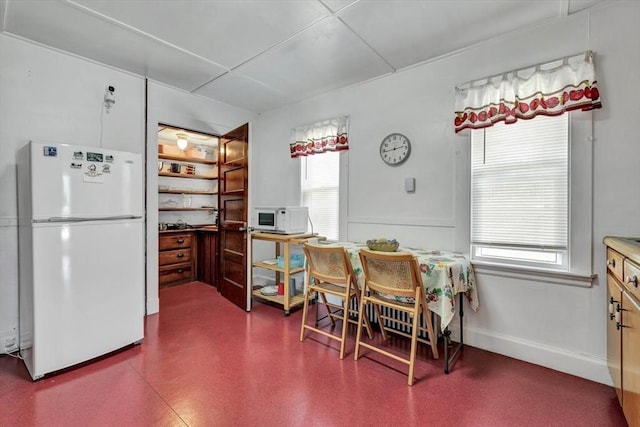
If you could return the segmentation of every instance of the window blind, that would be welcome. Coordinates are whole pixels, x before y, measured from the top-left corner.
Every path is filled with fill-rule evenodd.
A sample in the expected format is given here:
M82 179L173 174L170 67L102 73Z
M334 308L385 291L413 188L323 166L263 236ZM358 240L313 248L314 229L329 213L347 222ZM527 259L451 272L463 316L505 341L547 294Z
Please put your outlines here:
M319 155L303 157L302 174L302 205L309 207L309 214L313 227L313 232L325 237L329 240L337 241L339 237L339 185L340 159L339 152L329 152Z
M473 245L488 245L550 249L566 249L568 240L569 142L568 114L554 117L540 116L532 120L525 120L511 125L497 124L492 127L472 132L472 184L471 207L471 240Z

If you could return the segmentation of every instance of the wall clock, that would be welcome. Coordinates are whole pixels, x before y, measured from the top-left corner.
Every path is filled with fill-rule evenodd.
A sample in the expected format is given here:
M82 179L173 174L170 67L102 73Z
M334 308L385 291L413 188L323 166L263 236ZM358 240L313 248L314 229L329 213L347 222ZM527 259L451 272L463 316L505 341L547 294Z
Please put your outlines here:
M382 160L387 164L393 166L399 165L409 158L411 151L411 143L407 137L399 133L392 133L383 139L380 145L380 155Z

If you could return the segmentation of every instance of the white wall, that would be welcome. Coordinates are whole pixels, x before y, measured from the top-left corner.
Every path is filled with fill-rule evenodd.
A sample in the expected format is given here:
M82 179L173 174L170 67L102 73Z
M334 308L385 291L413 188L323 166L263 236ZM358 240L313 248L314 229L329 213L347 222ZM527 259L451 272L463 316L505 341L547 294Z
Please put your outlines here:
M6 343L15 342L19 325L18 300L17 218L15 155L18 149L31 140L99 146L141 153L145 153L145 78L6 35L0 35L0 285L0 353L17 349L13 347L4 348ZM149 146L148 235L147 313L158 312L157 263L157 122L163 122L215 134L221 134L244 123L257 120L255 114L150 82L149 87L149 132L147 141ZM109 114L101 114L104 94L108 85L114 85L116 102Z
M157 190L158 186L157 171L157 129L159 123L167 124L215 135L222 135L246 123L250 123L250 133L258 118L256 114L202 97L193 95L153 82L149 82L148 89L147 156L147 290L147 314L155 313L159 310L158 287L158 199ZM250 165L253 160L250 153ZM250 140L250 151L252 145Z
M18 325L18 290L16 180L15 157L17 150L31 140L45 142L66 143L105 147L142 153L144 145L144 82L142 78L4 35L0 35L0 177L0 305L0 352L5 351L4 344L10 342L17 333ZM116 103L109 114L102 114L104 93L108 85L115 86Z
M640 2L616 2L548 24L510 34L431 62L361 85L341 90L261 115L257 133L260 181L255 184L254 199L259 204L296 203L299 197L299 161L289 159L287 144L290 128L341 114L350 114L348 239L358 241L380 236L397 237L403 245L469 251L469 139L453 133L454 85L467 81L594 49L604 108L594 113L594 221L593 232L594 271L598 276L592 287L575 287L519 278L477 274L481 311L465 313L465 340L469 344L604 383L610 382L606 366L605 310L606 286L602 238L606 235L640 235L640 189L636 184L639 177L640 132L636 123L639 113L640 82L639 77ZM401 132L412 140L412 157L398 169L384 166L378 155L379 142L390 132ZM408 195L403 189L403 177L416 177L416 192Z

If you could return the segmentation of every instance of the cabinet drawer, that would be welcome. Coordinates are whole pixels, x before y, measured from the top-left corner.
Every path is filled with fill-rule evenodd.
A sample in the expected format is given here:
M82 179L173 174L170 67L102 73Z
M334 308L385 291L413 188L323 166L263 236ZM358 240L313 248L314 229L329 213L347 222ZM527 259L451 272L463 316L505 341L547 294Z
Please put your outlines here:
M159 250L162 251L172 249L188 248L191 247L192 241L192 234L178 234L176 235L164 235L159 238Z
M624 281L623 272L623 268L624 256L609 247L607 250L607 268L619 281Z
M159 284L163 284L177 281L186 280L191 280L192 276L192 270L190 264L186 264L186 265L175 268L164 270L159 270Z
M640 300L640 267L627 259L625 259L624 264L624 277L625 287L636 299Z
M173 264L187 262L191 261L191 248L185 248L187 249L182 249L163 251L159 253L159 264L160 266Z

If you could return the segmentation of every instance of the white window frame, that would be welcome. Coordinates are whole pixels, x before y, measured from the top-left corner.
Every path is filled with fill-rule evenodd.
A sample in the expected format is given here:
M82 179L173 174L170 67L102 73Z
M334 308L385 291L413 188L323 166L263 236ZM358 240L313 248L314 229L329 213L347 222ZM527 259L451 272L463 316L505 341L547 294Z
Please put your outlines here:
M470 243L472 261L477 271L501 276L516 277L528 277L532 275L539 275L543 281L580 286L590 286L594 278L592 261L593 253L593 208L592 204L593 196L593 161L592 112L574 111L569 113L569 155L569 215L568 246L566 256L566 269L550 268L535 263L517 262L509 263L496 259L472 257L474 249ZM471 231L471 212L469 212L470 227ZM472 190L470 182L469 197Z

